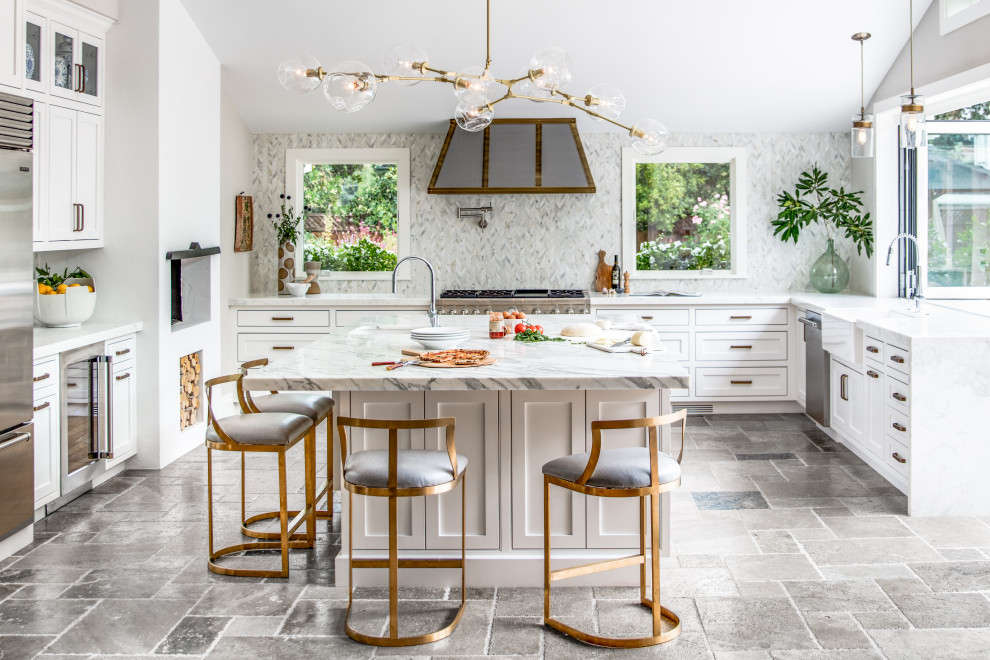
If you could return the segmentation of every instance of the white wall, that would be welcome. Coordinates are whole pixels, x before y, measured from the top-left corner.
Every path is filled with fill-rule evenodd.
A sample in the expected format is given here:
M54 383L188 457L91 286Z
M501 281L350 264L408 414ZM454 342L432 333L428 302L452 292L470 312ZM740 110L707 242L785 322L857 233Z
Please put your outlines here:
M235 320L226 304L228 298L242 296L249 292L251 275L251 252L234 252L235 197L240 194L254 195L252 188L253 166L253 149L252 134L236 111L229 97L222 92L220 118L220 201L220 297L221 337L228 339L221 343L221 373L232 373L237 367L236 343L232 339L235 335Z

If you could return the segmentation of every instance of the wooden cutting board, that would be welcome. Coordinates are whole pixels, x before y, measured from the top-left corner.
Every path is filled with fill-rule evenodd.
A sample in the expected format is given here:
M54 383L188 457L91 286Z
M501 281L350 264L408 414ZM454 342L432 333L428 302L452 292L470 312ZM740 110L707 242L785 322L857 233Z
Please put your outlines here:
M411 366L419 366L429 368L467 368L490 365L495 363L496 359L491 357L487 357L477 363L469 365L458 365L451 363L440 363L422 362ZM409 356L418 357L425 351L418 351L407 349L403 349L401 354Z
M599 261L596 270L595 291L599 293L604 289L612 289L612 267L606 263L606 253L603 249L598 252Z

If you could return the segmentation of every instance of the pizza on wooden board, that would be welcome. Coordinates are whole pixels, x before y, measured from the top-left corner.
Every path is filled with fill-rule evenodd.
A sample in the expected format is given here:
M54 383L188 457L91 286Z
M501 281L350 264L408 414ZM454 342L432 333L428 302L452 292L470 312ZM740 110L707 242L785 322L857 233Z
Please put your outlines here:
M485 350L452 349L423 353L420 357L421 362L442 363L451 362L456 365L471 365L480 363L489 355L489 351Z

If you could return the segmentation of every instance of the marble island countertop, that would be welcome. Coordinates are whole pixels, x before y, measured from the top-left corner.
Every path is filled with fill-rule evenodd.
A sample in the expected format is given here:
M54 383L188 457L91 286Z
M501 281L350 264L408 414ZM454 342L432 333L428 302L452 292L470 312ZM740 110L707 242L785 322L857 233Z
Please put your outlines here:
M401 349L424 350L409 335L409 320L380 316L365 319L353 326L336 330L302 349L294 356L251 371L244 379L245 386L252 390L339 390L350 391L475 390L675 389L690 387L688 373L672 356L661 350L645 356L626 353L609 354L578 343L566 342L525 343L508 339L489 339L486 325L472 326L471 338L461 348L489 350L496 364L466 368L427 368L409 365L389 372L382 366L372 367L371 362L402 359ZM544 321L547 334L556 335L570 319Z

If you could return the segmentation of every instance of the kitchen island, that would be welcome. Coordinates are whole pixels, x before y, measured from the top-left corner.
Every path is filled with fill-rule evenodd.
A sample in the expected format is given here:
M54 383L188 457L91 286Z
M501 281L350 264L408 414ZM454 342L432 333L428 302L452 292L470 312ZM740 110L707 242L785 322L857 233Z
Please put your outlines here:
M372 361L399 360L403 349L417 349L409 334L409 318L375 317L328 333L286 359L252 371L243 381L250 390L333 391L337 415L401 419L455 416L457 452L468 456L466 525L469 556L468 583L477 586L539 586L543 579L542 464L556 457L590 450L590 423L595 420L654 416L670 410L670 390L689 387L688 373L661 347L650 355L608 354L571 341L528 343L488 337L486 318L449 319L445 323L471 326L472 338L461 347L487 349L497 362L492 365L458 369L407 367L391 371L371 366ZM554 488L552 531L556 563L577 564L622 556L638 548L638 502L585 498ZM460 551L460 492L400 502L398 533L399 547L412 556L453 557ZM388 546L384 499L357 497L354 503L354 521L347 519L347 491L343 491L343 535L353 522L355 550L380 556ZM584 584L634 584L638 573L633 569L586 576ZM440 438L436 433L409 432L399 436L402 448L440 448ZM349 433L351 451L385 448L385 434ZM645 446L645 434L633 431L606 436L608 447ZM410 571L403 575L403 584L438 584L436 571ZM662 497L661 549L669 553L669 497ZM384 584L385 571L357 571L354 580L360 584ZM543 322L549 335L557 333L571 318ZM343 552L336 560L338 580L346 579L347 556ZM670 450L670 433L661 434L662 448ZM335 484L339 484L339 456L335 448Z

